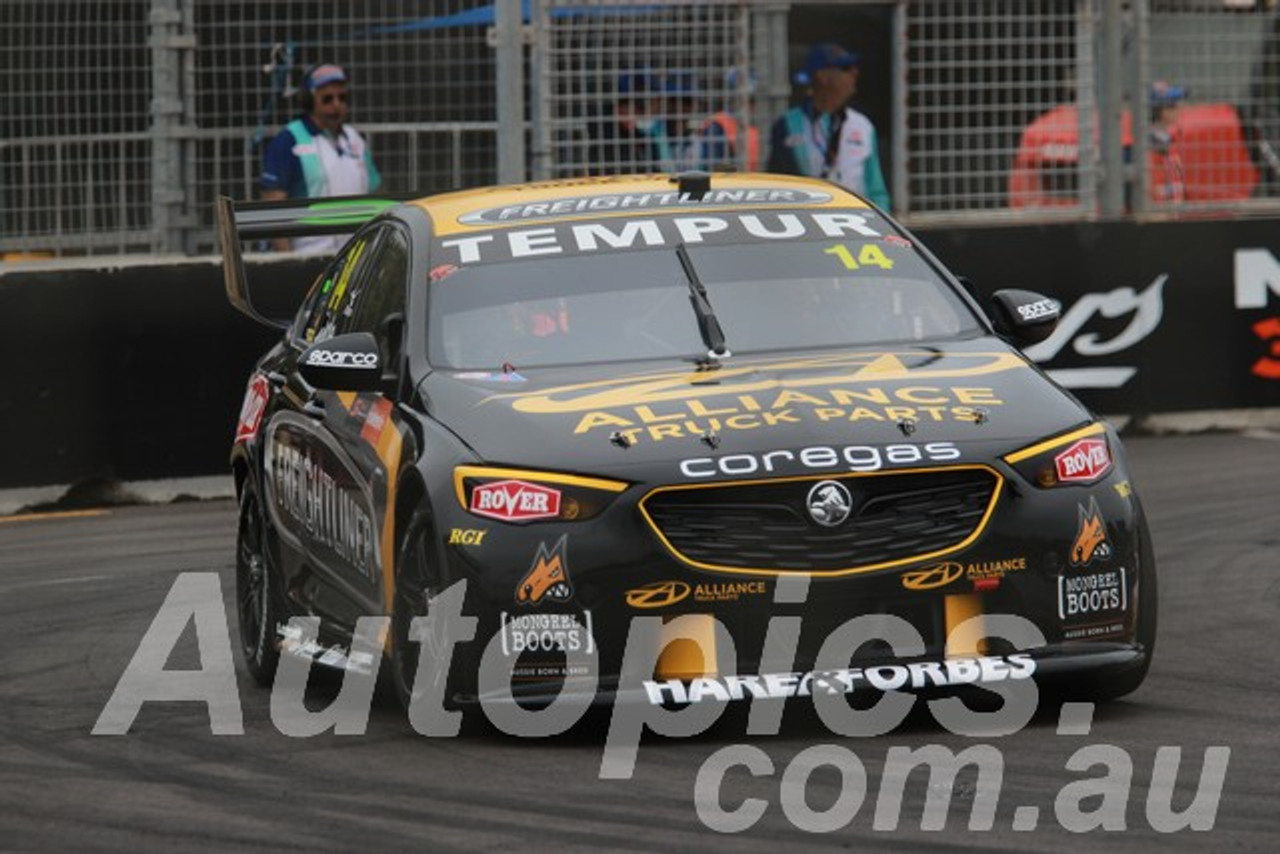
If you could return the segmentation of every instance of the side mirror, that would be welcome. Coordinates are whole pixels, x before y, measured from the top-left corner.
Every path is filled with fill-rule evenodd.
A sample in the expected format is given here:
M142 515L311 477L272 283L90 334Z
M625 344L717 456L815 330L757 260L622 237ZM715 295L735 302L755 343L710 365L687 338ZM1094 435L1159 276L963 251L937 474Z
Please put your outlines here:
M299 359L298 368L303 379L309 384L319 389L334 391L379 391L382 387L382 369L377 341L370 332L356 332L337 336L313 345L303 352Z
M991 317L997 332L1006 336L1023 348L1046 340L1053 332L1061 318L1061 304L1056 300L1035 292L1017 289L1005 289L994 292L991 299Z

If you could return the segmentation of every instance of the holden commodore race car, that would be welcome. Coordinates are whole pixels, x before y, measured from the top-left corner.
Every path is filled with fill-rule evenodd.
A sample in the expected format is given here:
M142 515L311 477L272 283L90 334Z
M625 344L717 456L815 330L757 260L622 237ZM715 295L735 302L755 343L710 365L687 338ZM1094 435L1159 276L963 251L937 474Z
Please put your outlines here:
M425 677L442 684L448 707L545 702L565 694L663 705L805 695L814 691L921 690L1031 678L1104 699L1136 689L1150 665L1156 630L1156 566L1145 519L1116 432L1054 383L1018 350L1049 335L1060 315L1057 301L1025 290L1000 290L985 304L889 215L835 184L781 175L688 173L672 176L580 179L453 192L414 200L332 199L316 204L218 202L228 295L237 308L283 332L250 375L230 457L240 503L236 579L242 653L253 676L268 684L282 653L349 668L371 660L353 644L361 616L391 617L377 648L402 700L410 704ZM355 230L289 318L260 310L241 258L242 239ZM445 638L431 620L452 590L475 630ZM898 632L883 642L849 642L842 628L869 614ZM778 617L799 618L799 631L783 659L765 639ZM1012 639L992 630L995 615L1015 615L1034 631ZM319 635L303 642L290 617L320 616Z

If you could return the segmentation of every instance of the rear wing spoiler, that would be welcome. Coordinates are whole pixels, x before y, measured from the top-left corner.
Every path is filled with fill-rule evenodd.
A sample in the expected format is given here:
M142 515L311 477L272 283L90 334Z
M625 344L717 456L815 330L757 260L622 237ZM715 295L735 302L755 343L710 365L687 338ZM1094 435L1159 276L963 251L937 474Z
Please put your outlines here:
M248 288L242 254L242 241L286 237L313 236L349 233L402 200L397 198L358 196L260 202L236 202L226 196L219 196L216 203L217 232L222 255L225 285L228 299L235 308L260 323L279 328L287 327L288 321L269 318L254 308Z

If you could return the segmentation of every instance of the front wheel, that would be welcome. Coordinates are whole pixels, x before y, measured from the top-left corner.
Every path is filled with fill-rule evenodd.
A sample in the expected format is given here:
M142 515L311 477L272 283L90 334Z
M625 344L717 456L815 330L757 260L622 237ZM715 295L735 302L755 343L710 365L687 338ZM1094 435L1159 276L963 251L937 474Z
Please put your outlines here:
M425 615L428 598L429 570L427 559L427 520L423 514L416 513L407 527L398 556L396 582L392 615L392 645L390 662L394 687L401 704L408 710L412 697L412 690L419 666L421 645L409 638L410 625L415 617Z
M279 659L277 640L277 625L280 618L273 591L272 572L266 543L265 522L260 500L251 481L246 480L241 498L237 534L236 565L236 595L241 651L250 674L259 684L270 685L273 681Z
M390 660L393 682L397 696L407 711L414 698L414 687L425 689L428 680L434 685L444 682L443 698L446 708L453 705L453 698L474 684L475 676L467 643L447 643L443 621L431 620L431 598L440 594L444 585L433 548L433 527L427 510L418 510L405 528L398 558L391 630L392 644ZM426 638L420 641L409 638L413 619L425 616L427 625Z

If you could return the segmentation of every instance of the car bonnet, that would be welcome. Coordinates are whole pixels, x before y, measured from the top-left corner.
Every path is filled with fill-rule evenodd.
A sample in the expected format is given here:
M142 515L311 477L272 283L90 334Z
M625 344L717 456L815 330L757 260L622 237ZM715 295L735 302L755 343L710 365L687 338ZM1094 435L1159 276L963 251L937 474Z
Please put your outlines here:
M678 478L682 461L742 456L742 473L808 474L831 458L830 448L839 459L828 468L857 470L858 461L881 458L892 445L900 462L983 461L1083 423L1091 414L1015 350L992 336L931 347L907 346L735 357L710 370L679 362L654 362L487 372L432 372L420 388L429 412L468 444L482 463L655 481ZM748 460L771 454L769 465L752 467Z

